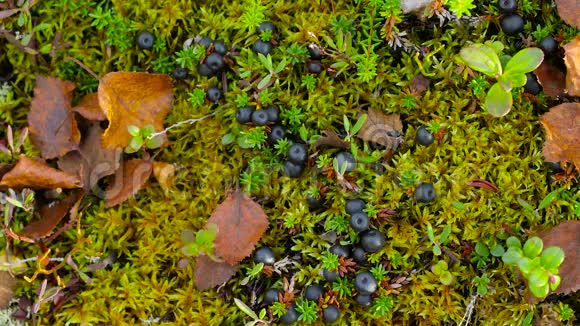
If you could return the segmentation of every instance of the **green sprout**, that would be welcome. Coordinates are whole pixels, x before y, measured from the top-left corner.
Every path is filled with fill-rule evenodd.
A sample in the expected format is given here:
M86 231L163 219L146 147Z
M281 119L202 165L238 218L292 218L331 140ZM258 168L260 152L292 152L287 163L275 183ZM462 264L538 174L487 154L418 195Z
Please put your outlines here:
M434 232L432 226L428 221L427 226L428 237L432 244L433 245L432 250L435 255L441 255L442 251L442 244L443 244L447 241L449 236L451 232L451 225L449 224L444 228L439 238L440 242L436 242Z
M217 232L217 226L214 224L209 224L207 229L202 229L198 231L195 235L189 230L184 230L181 235L182 241L185 244L182 248L182 253L187 256L198 256L203 254L207 256L213 260L219 260L214 254L214 242Z
M446 285L450 285L453 281L453 277L451 273L449 272L448 268L448 264L443 260L439 260L437 263L432 266L431 270L439 279L442 284Z
M487 294L489 290L489 286L488 285L490 281L489 277L484 272L481 277L475 277L473 280L473 284L477 286L477 293L481 296L483 296Z
M299 321L303 321L307 323L311 323L315 321L317 318L318 309L317 307L317 303L313 301L305 300L301 300L296 303L296 311L300 314L298 318Z
M142 128L140 128L134 125L130 125L128 128L128 132L132 137L129 144L125 149L125 153L134 153L140 150L144 146L149 149L153 149L158 148L163 144L163 138L159 135L154 135L155 131L153 125L147 125Z

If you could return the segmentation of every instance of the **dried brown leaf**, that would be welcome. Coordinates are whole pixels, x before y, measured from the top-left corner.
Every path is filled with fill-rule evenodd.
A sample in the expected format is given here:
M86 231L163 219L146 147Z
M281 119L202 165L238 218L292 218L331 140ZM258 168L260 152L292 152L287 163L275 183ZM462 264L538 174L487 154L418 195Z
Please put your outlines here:
M0 271L0 309L3 309L7 307L13 297L13 292L16 285L16 279L7 271Z
M196 262L194 274L195 281L197 288L201 291L212 288L227 281L236 273L238 266L236 265L231 265L226 262L216 262L204 255L201 255L195 258Z
M105 148L125 148L132 138L127 129L130 124L141 128L149 124L153 125L155 131L163 130L163 121L170 109L173 96L171 78L164 74L153 74L138 72L113 72L108 74L100 80L98 91L99 104L105 113L109 121L109 126L103 136L103 144Z
M49 159L63 156L67 153L78 148L80 140L80 134L75 120L73 116L71 104L72 96L72 91L75 87L74 84L68 81L63 81L56 78L37 75L36 78L37 84L34 90L34 96L32 100L28 120L31 142L40 150L42 158Z
M419 95L420 96L424 94L428 88L430 84L430 79L427 78L420 74L417 74L411 81L411 91Z
M159 183L166 196L171 186L172 186L175 175L175 166L172 164L164 162L155 161L153 164L153 173L155 177Z
M546 141L543 148L543 154L546 160L550 162L560 162L562 161L574 163L577 169L580 169L580 103L565 103L551 108L549 112L541 116L540 121L546 131Z
M564 46L565 52L565 56L564 60L567 68L566 84L567 94L574 96L580 96L580 35Z
M80 187L80 181L78 177L53 168L43 162L21 155L17 163L12 170L4 175L0 182L0 186L16 189L30 188L35 190L63 188L68 189Z
M314 144L314 148L315 150L318 146L325 145L335 147L348 149L350 147L349 143L342 140L334 130L329 129L321 131L322 135L322 136L317 139Z
M378 110L370 108L368 111L368 116L361 130L357 134L356 136L366 141L376 143L385 146L387 151L391 150L395 152L403 140L402 135L402 123L398 114L387 115Z
M228 196L213 212L211 216L207 221L207 225L214 224L217 226L217 234L214 242L215 248L215 252L226 260L230 264L236 264L246 257L250 255L259 239L268 227L268 219L261 206L249 198L242 192L238 190Z
M24 227L19 233L31 238L41 238L50 235L59 222L68 214L72 206L84 196L84 192L75 192L59 202L52 202L41 207L39 211L40 219L31 222Z
M580 6L578 0L556 0L557 7L559 15L565 22L577 28L580 28Z
M91 93L84 96L78 104L78 105L73 108L73 111L78 113L85 118L89 120L95 121L99 121L108 120L105 114L99 105L98 93Z
M559 68L544 61L535 71L538 81L542 86L545 94L552 97L556 97L565 94L566 80L566 76Z
M152 172L153 163L148 160L138 159L134 159L123 162L123 164L117 171L115 175L113 184L106 190L105 197L106 201L105 206L110 207L120 204L135 194L146 183Z

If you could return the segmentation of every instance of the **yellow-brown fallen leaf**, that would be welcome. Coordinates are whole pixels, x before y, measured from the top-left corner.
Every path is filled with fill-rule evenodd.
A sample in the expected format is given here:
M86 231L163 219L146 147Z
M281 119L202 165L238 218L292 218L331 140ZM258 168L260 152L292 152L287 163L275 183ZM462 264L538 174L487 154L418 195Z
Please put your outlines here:
M565 51L565 55L564 60L567 68L566 83L567 94L574 96L580 96L580 35L564 46Z
M28 237L36 239L50 235L59 222L69 213L71 207L78 201L84 197L84 193L82 192L77 192L70 195L61 201L48 204L42 206L39 211L40 218L27 224L19 233Z
M76 176L53 168L43 162L21 155L17 163L12 170L4 175L0 182L0 186L16 189L30 188L35 190L63 188L68 189L80 187L80 179Z
M147 125L153 125L155 132L163 130L163 120L170 111L173 96L171 78L166 74L153 74L138 72L112 72L103 77L100 81L98 91L99 104L105 113L109 121L109 125L103 136L103 144L105 148L125 148L132 138L127 129L130 124L141 128ZM165 143L167 137L163 135Z
M544 145L542 154L548 162L558 162L562 161L569 162L573 162L577 169L580 169L580 103L565 103L551 108L549 112L541 116L540 121L546 131L546 141Z
M120 204L135 194L146 183L152 172L153 163L149 160L138 159L134 159L123 162L123 164L116 172L113 183L106 191L105 196L106 201L105 206L110 207Z
M99 105L98 93L91 93L84 96L78 104L73 109L73 111L78 113L82 116L88 120L97 121L102 121L107 119L105 114Z
M238 266L236 265L231 265L226 262L222 262L218 263L213 261L205 255L201 255L195 258L196 263L194 273L194 277L197 288L202 291L219 285L227 281L236 273Z
M173 183L175 175L175 165L164 162L155 161L153 164L153 174L163 190L166 196L168 195L168 192Z
M380 111L372 108L368 109L368 116L361 130L355 136L366 141L379 144L385 146L387 151L396 151L398 147L402 142L402 123L398 114L387 115Z
M545 94L552 97L556 97L565 94L566 82L566 75L557 67L545 61L535 70L538 81L542 87Z
M314 149L322 145L326 145L334 147L349 149L350 145L349 143L341 139L338 135L334 130L328 129L329 130L324 130L321 132L322 136L317 139L314 144Z

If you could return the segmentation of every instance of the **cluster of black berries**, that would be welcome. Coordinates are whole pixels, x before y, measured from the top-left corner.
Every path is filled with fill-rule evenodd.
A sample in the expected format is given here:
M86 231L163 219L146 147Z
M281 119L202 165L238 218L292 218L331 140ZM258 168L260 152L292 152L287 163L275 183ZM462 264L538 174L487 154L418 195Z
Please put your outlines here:
M223 69L225 65L224 57L228 52L228 47L222 40L214 41L210 38L207 37L203 37L196 43L206 48L206 51L210 51L211 53L205 57L205 59L198 65L197 70L200 75L208 77L212 77L218 75Z
M236 112L236 119L239 123L244 124L253 124L257 126L264 126L270 124L274 124L278 122L279 118L280 111L278 107L274 105L272 105L263 109L257 110L255 106L247 106L239 107ZM285 137L285 133L282 128L283 135L280 139Z
M307 70L311 73L315 74L319 74L324 68L324 67L320 60L322 60L323 57L320 49L318 45L314 44L309 44L308 49L310 55L310 59L307 66Z
M263 54L265 56L269 54L273 47L272 40L265 41L260 38L263 33L269 33L273 37L276 31L275 26L270 22L262 22L257 29L257 31L259 38L254 44L252 48L254 52Z
M365 252L372 253L379 251L384 245L385 239L382 233L374 229L370 229L370 220L367 214L364 210L366 203L360 199L353 199L347 201L345 209L350 216L350 226L359 233L360 241L360 247L362 247L363 252L358 248L353 249L353 254L358 251L358 253L353 257L356 262L360 264L366 263L366 258L364 258L364 253Z
M306 145L299 143L295 143L291 145L288 151L287 159L284 163L284 168L283 170L285 175L292 178L296 178L300 176L304 170L305 166L308 156L308 149Z

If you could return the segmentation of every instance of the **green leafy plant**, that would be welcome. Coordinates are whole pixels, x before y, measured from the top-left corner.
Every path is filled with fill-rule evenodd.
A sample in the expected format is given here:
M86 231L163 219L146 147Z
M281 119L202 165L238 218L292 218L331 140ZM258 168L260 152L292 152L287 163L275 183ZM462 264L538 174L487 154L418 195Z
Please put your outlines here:
M443 1L444 5L448 6L450 11L454 13L457 17L467 16L471 16L470 10L475 8L475 5L473 4L473 0L445 0Z
M517 267L528 282L528 286L531 293L538 298L545 298L550 290L555 291L561 282L561 278L558 274L558 269L564 260L565 256L564 251L559 247L553 246L543 249L543 241L538 237L533 237L528 239L523 246L517 238L513 236L506 239L507 250L502 257L504 263Z
M264 308L260 310L259 315L258 315L248 306L242 301L238 298L234 298L234 302L238 307L241 310L247 315L253 319L253 320L244 324L244 326L264 325L268 325L270 323L265 319L267 312L265 308Z
M340 298L345 298L352 297L352 290L354 285L354 281L350 278L346 277L339 277L336 281L332 283L332 291L337 292Z
M296 311L300 314L298 318L299 321L303 321L307 323L311 323L315 321L316 321L318 312L317 303L313 301L305 300L299 300L296 304Z
M481 296L483 296L487 294L489 290L489 285L490 280L486 273L484 273L479 277L475 277L473 280L473 284L476 285L477 289L477 293Z
M505 63L505 68L502 64L499 54L503 49L503 45L499 42L482 44L473 44L463 48L460 52L460 56L469 67L497 80L488 91L485 100L485 107L488 112L497 117L501 117L508 113L511 109L513 102L511 91L514 88L523 87L526 82L526 78L525 74L534 70L542 63L544 56L543 52L538 48L531 47L521 50Z
M559 302L555 309L559 314L558 319L561 321L571 321L575 320L575 313L574 309L570 308L570 306L561 302Z
M153 149L158 148L163 144L163 138L159 135L154 135L155 131L153 125L147 125L142 128L132 125L128 126L128 133L132 136L129 145L125 149L125 153L134 153L140 150L144 146L149 149Z
M442 244L443 244L447 241L449 236L451 232L451 225L448 224L443 230L439 238L439 242L436 241L435 238L434 232L431 224L427 222L427 227L428 237L433 246L432 250L435 255L441 255L442 251Z
M249 161L247 169L241 173L240 178L240 184L244 185L246 193L254 193L260 190L260 188L265 182L267 176L268 176L266 167L263 161L258 158L256 158Z
M431 270L439 279L442 284L446 285L450 285L453 281L453 277L451 273L449 272L448 268L448 264L443 260L439 260L437 263L432 266Z
M260 61L269 72L266 76L261 79L257 86L259 90L269 87L276 79L272 80L272 78L278 78L278 74L286 67L287 60L284 58L280 61L276 67L273 66L272 58L268 53L267 57L260 53L258 55Z
M394 302L392 297L387 295L381 295L375 299L371 308L371 310L374 316L378 318L387 316L392 310L394 306Z
M503 246L497 243L493 243L491 246L491 250L485 243L477 241L475 245L475 254L472 258L472 261L477 263L477 267L480 268L486 265L490 260L490 255L496 257L502 257L505 252L505 250Z
M189 102L195 107L200 106L205 103L206 92L201 89L197 88L188 93L189 96L188 101Z
M182 253L187 256L197 256L203 254L214 260L219 260L214 254L214 241L216 236L217 230L217 226L214 224L209 224L207 229L203 229L199 230L196 234L189 230L183 230L181 237L184 244L182 248Z

